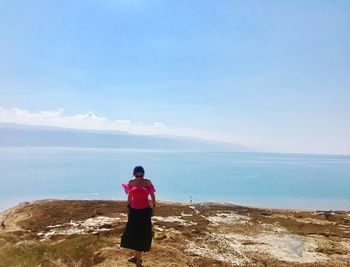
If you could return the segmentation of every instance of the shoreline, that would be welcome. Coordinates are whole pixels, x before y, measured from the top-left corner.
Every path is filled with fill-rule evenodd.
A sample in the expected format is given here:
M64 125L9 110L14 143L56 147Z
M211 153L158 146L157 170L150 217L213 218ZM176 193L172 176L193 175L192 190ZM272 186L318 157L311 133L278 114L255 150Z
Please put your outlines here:
M350 212L350 208L348 209L326 209L318 208L320 209L308 208L281 208L264 206L252 205L247 205L233 202L225 201L200 201L191 203L186 201L181 201L161 199L157 199L157 203L158 202L171 205L172 204L187 205L187 206L194 205L198 205L196 204L203 205L207 204L210 205L218 205L237 206L249 208L254 209L267 210L271 210L283 212L336 212L334 213L341 212ZM61 198L51 197L47 198L41 198L29 200L9 201L10 204L3 208L0 207L0 214L5 211L9 209L15 208L15 207L27 204L33 204L48 201L58 201L62 200L71 201L113 201L122 202L126 199L120 199L98 198L69 198L63 197Z

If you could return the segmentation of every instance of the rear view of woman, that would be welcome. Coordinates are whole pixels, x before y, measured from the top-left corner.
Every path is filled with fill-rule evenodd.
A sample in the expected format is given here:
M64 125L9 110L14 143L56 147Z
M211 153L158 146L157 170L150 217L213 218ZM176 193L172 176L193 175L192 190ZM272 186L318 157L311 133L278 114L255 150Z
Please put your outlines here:
M152 240L152 225L151 218L155 213L156 203L154 191L156 191L152 183L149 179L144 178L145 171L142 166L136 166L133 171L134 179L129 180L128 184L122 184L126 193L128 194L128 220L125 229L121 238L121 247L132 249L135 251L135 256L129 258L128 261L136 263L137 267L142 267L142 252L150 251ZM152 204L152 209L148 197L151 194Z

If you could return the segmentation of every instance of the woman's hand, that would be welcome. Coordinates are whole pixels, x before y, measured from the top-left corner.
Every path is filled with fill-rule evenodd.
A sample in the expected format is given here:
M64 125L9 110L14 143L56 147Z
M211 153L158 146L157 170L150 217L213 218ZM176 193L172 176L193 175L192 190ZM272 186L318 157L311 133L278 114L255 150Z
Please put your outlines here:
M155 208L152 208L152 210L151 217L155 216Z

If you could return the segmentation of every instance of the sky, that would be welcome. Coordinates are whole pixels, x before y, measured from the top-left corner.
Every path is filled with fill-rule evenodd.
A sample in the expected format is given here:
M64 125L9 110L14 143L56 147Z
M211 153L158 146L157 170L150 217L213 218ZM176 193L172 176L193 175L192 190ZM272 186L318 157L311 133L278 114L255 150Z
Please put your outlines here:
M0 0L0 122L8 122L103 130L121 130L138 134L158 134L188 136L235 143L262 151L334 154L350 154L350 0L242 1L164 1L114 0L54 1Z

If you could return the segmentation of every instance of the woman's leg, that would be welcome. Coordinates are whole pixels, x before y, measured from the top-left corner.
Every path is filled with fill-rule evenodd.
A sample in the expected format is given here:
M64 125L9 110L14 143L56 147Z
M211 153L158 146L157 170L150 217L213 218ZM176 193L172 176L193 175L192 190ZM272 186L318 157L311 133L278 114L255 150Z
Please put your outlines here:
M140 264L141 263L142 251L135 251L136 263L136 264Z

